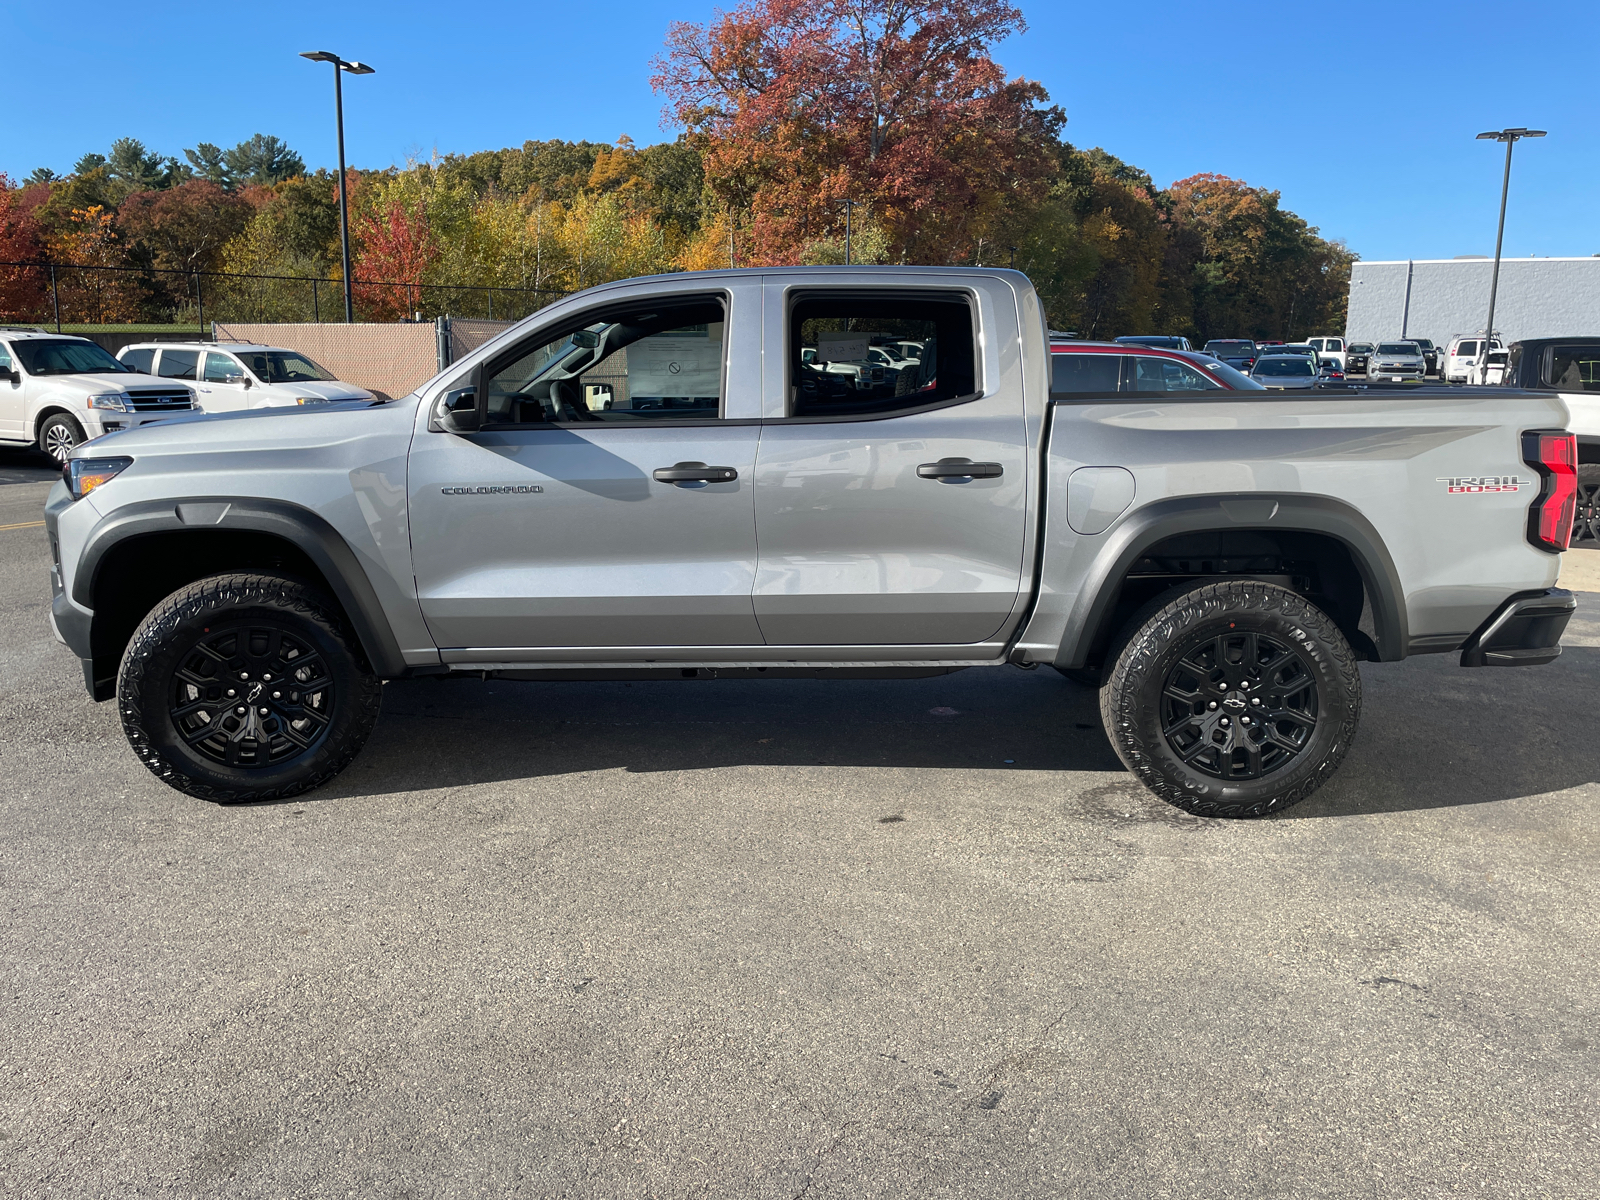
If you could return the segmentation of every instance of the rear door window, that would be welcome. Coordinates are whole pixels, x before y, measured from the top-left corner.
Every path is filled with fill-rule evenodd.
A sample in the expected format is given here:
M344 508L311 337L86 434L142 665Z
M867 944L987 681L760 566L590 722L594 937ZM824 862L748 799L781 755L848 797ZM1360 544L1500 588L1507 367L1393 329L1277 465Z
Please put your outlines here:
M1545 383L1564 391L1600 391L1600 346L1558 346L1552 348ZM1491 354L1491 361L1498 356Z
M193 350L182 350L166 349L161 351L159 373L161 377L185 380L196 380L200 352Z
M791 417L841 417L890 413L975 397L978 392L973 313L966 297L952 294L949 299L929 297L816 296L797 299L789 314ZM892 351L910 342L921 348L916 357L900 357Z
M1123 356L1114 354L1056 353L1053 357L1052 381L1051 388L1052 395L1087 395L1117 392Z
M132 370L144 374L151 374L155 353L153 347L125 350L119 361Z

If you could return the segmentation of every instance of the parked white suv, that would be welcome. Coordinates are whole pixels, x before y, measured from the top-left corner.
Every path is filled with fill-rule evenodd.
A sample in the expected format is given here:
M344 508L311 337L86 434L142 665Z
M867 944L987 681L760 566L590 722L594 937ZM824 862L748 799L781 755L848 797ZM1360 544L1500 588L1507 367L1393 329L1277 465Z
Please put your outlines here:
M1441 370L1445 382L1453 384L1475 384L1480 382L1482 365L1479 357L1482 352L1484 339L1482 333L1466 336L1457 336L1450 341ZM1491 340L1490 351L1505 350L1504 342L1497 336Z
M352 400L373 400L372 392L343 382L302 353L284 348L244 343L164 343L137 343L124 348L118 356L124 365L168 379L191 381L198 391L197 405L207 413Z
M35 445L63 463L77 445L98 436L194 412L196 394L190 387L131 371L100 346L85 338L32 330L0 329L0 444Z
M1317 337L1308 339L1304 342L1317 351L1319 362L1335 361L1340 371L1344 373L1347 369L1347 355L1345 339L1338 337Z

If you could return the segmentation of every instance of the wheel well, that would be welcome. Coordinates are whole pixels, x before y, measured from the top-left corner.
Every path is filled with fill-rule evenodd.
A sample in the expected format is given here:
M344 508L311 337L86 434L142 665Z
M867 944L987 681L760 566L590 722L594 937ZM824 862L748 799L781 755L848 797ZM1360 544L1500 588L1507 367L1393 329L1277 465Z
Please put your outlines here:
M97 678L114 677L131 634L154 607L178 589L205 577L237 571L264 572L289 577L319 588L336 607L340 605L335 591L310 557L291 541L273 534L247 530L188 530L152 533L128 538L109 549L98 565L93 583L91 647Z
M52 416L58 414L66 415L78 423L81 429L82 423L70 409L60 404L50 404L41 409L37 415L33 425L33 433L36 441L43 424Z
M1312 532L1233 529L1180 534L1158 541L1135 560L1119 584L1116 600L1096 632L1085 663L1092 669L1101 667L1108 645L1134 612L1163 591L1191 582L1229 578L1252 578L1280 584L1301 594L1329 615L1348 639L1357 658L1377 662L1379 655L1371 627L1362 620L1369 607L1363 577L1348 546L1336 537Z

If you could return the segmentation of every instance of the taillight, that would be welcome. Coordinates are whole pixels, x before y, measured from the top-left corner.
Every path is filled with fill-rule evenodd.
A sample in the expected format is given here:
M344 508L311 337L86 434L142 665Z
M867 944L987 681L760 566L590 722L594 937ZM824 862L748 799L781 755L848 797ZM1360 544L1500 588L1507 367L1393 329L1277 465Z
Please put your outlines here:
M1530 507L1527 530L1528 541L1540 548L1555 553L1565 552L1570 541L1575 512L1577 453L1575 434L1559 431L1531 431L1523 433L1523 458L1541 477L1542 487L1539 495Z

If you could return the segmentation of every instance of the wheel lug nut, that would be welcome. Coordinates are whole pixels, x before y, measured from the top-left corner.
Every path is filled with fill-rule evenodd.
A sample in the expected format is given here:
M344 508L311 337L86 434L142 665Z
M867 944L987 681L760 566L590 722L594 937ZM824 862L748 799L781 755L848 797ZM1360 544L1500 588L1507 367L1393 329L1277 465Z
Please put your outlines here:
M240 671L240 680L248 680L249 676L248 672Z
M1225 727L1230 725L1229 718L1223 717L1220 722L1221 725Z
M263 716L267 716L269 712L268 708L264 707L258 709L259 715Z
M235 697L236 693L235 689L227 689L226 693L228 697Z
M1220 690L1224 691L1228 690L1229 685L1225 682L1223 682L1218 685Z
M1216 710L1218 707L1218 702L1213 701L1208 704L1208 710Z
M1261 701L1259 697L1252 697L1250 701L1252 705L1260 706Z
M236 709L236 713L239 715L244 715L247 711L245 707L241 706Z
M281 699L281 692L275 690L272 694L272 698L275 700Z
M270 674L263 674L262 677L263 681L271 682L270 681L272 677Z

